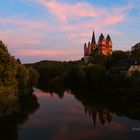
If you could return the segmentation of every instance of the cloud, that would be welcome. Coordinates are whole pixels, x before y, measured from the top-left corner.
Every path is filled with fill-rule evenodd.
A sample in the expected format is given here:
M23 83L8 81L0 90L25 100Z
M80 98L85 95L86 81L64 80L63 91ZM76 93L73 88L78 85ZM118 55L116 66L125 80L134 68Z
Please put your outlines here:
M18 28L24 28L29 29L27 28L32 29L44 29L48 27L48 24L43 22L36 21L23 19L13 18L7 18L3 19L0 19L0 25L9 25L15 27L16 26Z
M106 19L105 22L106 25L112 25L122 22L125 18L125 16L123 15L116 15L118 16L113 16Z
M26 45L37 45L41 44L41 42L44 37L44 31L48 31L49 29L48 24L44 22L35 21L31 20L14 18L6 18L4 19L0 19L0 24L3 28L0 29L1 30L0 35L2 40L8 44L11 49L11 47L13 48L20 47ZM46 36L46 33L45 34Z
M110 31L108 33L115 34L119 34L121 33L117 30L116 30L112 28L118 24L125 22L127 18L127 12L133 8L133 4L129 2L125 5L120 5L108 8L104 7L100 7L96 5L93 2L92 4L88 2L79 2L71 4L69 3L63 3L59 1L55 0L49 1L51 0L34 0L43 7L55 17L57 18L57 21L59 26L59 30L64 30L62 31L68 32L68 39L75 39L79 38L80 39L79 41L83 40L84 35L86 35L86 37L91 33L93 29L96 31L101 33L102 31L106 30Z
M58 18L62 21L67 21L69 17L70 18L83 17L96 17L100 15L100 12L96 12L96 9L94 9L91 7L93 6L88 3L84 2L80 2L76 4L71 4L61 3L57 1L53 0L54 1L37 0L35 0L49 11L51 12Z
M1 39L9 45L8 47L13 48L20 47L24 45L35 45L36 43L40 44L41 38L44 37L40 34L35 34L33 31L21 29L5 29L3 30L1 31L3 32L0 32Z
M83 53L83 43L89 41L91 37L93 29L94 29L97 37L102 32L105 34L110 34L116 36L124 34L121 28L114 28L125 22L129 20L128 14L134 6L133 4L129 2L124 5L119 5L107 8L107 7L99 6L94 3L83 1L78 1L74 3L63 2L58 0L22 0L19 4L26 6L30 6L27 8L33 8L36 15L36 17L33 17L32 16L33 12L27 11L25 10L21 13L17 13L17 15L12 15L6 18L0 19L0 39L3 40L14 53L13 55L28 57L34 56L50 56L50 58L56 58L56 56L63 59L68 60L76 58L76 59L80 59ZM14 3L16 6L17 1L15 0ZM33 18L28 19L30 17Z
M19 55L26 56L55 56L59 55L57 56L62 55L60 56L67 55L75 55L79 54L79 51L73 50L68 51L66 55L66 50L30 50L24 49L26 50L23 49L21 50L19 50L15 52Z
M127 5L115 7L109 8L97 7L96 5L86 2L80 2L73 4L63 3L56 0L51 1L41 0L34 0L42 6L48 11L58 18L61 22L67 22L70 20L78 20L81 18L92 18L89 20L94 20L92 21L99 19L105 20L109 18L113 20L106 20L108 21L107 23L115 24L119 22L122 22L124 19L125 18L124 13L131 8L132 8L132 4L128 3ZM102 23L97 23L100 24ZM85 21L86 23L86 20Z

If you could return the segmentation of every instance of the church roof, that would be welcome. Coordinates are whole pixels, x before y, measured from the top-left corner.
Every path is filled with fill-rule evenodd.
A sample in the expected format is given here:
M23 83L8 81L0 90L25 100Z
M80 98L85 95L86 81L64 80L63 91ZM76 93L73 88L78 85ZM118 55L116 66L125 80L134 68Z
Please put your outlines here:
M106 40L108 40L108 41L112 39L109 37L111 36L107 35Z
M91 39L91 44L96 44L95 35L93 30L92 41Z
M101 42L104 38L104 34L103 36L102 32L99 38L99 42Z
M87 47L87 44L85 42L84 47Z
M122 60L117 63L114 67L116 69L127 70L133 65L138 65L136 61L137 60L131 59L129 60Z

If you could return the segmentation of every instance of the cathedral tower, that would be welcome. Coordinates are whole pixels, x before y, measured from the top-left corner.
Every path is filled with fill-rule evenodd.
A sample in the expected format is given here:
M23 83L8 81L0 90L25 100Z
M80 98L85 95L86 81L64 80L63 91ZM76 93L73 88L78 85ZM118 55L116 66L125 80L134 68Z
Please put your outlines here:
M112 43L111 39L109 35L107 35L106 39L106 43L107 55L111 55L112 53Z
M101 32L101 34L98 41L98 48L99 54L107 55L106 52L106 41L104 36Z
M93 31L91 43L91 50L93 51L96 47L96 43L94 31Z
M97 50L99 54L107 56L107 55L111 55L112 53L112 41L110 36L108 34L106 38L104 36L101 32L101 35L99 37L98 44L96 44L95 35L93 30L93 32L91 42L91 44L89 41L88 46L85 42L84 49L84 56L89 56L93 53L94 53L95 48Z
M88 54L88 48L86 42L84 45L84 56L87 56Z

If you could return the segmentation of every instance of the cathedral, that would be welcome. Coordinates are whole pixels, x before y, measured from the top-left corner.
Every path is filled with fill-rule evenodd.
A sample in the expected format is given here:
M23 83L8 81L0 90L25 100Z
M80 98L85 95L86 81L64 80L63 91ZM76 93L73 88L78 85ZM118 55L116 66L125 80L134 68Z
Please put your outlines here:
M109 35L107 35L106 39L102 33L99 38L98 43L96 43L94 31L93 32L92 38L91 43L90 41L87 45L85 42L84 47L84 56L88 56L95 50L97 50L99 54L107 56L107 55L111 55L112 53L112 43L111 39Z

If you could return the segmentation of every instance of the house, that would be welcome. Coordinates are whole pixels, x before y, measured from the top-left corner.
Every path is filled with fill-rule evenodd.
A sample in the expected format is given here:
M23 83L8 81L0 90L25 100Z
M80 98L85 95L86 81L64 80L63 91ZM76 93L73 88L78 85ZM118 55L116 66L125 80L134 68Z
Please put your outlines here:
M138 64L136 60L131 59L129 60L122 60L116 64L113 68L115 70L121 71L122 72L126 72L128 76L131 76L132 72L137 71L139 71L140 73L140 64Z

